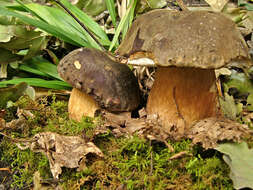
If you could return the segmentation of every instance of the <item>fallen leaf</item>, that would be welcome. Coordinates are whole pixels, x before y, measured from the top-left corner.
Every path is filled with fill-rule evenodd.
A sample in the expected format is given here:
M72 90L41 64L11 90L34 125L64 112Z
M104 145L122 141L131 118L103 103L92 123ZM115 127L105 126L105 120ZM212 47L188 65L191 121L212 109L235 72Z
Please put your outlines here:
M246 125L243 125L235 121L229 120L231 119L221 118L208 118L198 121L194 124L191 127L187 132L187 137L191 139L193 144L201 144L205 149L217 147L217 143L223 141L229 141L238 142L242 139L241 138L249 134L250 131Z
M86 158L87 154L91 153L99 157L103 157L103 154L99 148L91 142L86 142L83 138L76 136L65 136L50 132L45 132L37 134L33 137L34 142L27 144L30 149L34 152L41 152L45 154L49 160L51 172L54 178L58 179L62 171L61 167L74 168L80 168L80 163L85 164L81 161ZM82 167L83 169L83 164Z
M229 143L221 144L215 149L225 154L223 157L224 161L229 165L230 169L230 178L232 179L233 183L235 189L249 188L253 188L253 149L249 149L246 143L244 142L239 144L235 143Z
M131 113L129 112L125 112L116 114L116 113L105 112L104 111L103 116L105 120L104 126L109 126L113 128L112 131L113 134L118 137L121 136L128 135L132 135L137 132L146 127L146 122L144 118L131 118Z

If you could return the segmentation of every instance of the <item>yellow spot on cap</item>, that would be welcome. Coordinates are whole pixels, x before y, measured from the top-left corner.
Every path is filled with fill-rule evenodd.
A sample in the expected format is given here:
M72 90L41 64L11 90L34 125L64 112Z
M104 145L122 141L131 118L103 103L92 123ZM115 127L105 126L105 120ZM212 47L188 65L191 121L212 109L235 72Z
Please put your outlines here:
M74 64L76 68L76 69L80 70L81 69L81 65L79 61L77 59L74 63Z

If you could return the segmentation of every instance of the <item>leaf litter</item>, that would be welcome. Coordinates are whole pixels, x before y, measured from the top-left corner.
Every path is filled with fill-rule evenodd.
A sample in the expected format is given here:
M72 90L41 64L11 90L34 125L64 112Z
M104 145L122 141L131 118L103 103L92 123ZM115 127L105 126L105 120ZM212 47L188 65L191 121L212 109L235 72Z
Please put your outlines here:
M62 172L62 167L72 168L76 168L80 171L86 167L85 162L86 157L89 153L99 157L103 157L102 151L92 142L88 142L84 139L80 137L76 136L66 136L51 132L43 132L37 134L32 138L32 142L23 143L23 145L19 144L19 148L24 150L25 149L30 148L31 151L36 152L40 152L44 153L47 157L49 161L50 167L51 172L54 178L59 179L59 176Z
M202 148L208 149L217 147L219 142L228 141L236 142L240 142L242 138L246 137L252 133L247 126L239 123L230 119L225 118L221 117L219 118L211 117L196 122L185 132L184 137L191 139L193 144L201 144ZM166 131L159 123L159 118L141 117L143 118L131 118L130 113L117 114L108 113L104 114L105 122L103 126L112 127L112 133L117 137L126 135L129 136L136 134L138 134L150 140L153 140L165 143L170 150L170 146L165 142L169 139L177 139L177 131Z

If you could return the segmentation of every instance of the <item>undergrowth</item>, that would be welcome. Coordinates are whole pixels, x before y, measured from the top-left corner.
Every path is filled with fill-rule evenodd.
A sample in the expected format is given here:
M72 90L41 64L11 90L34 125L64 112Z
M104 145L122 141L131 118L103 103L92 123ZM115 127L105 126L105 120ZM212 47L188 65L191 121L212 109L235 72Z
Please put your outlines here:
M124 137L116 138L109 132L94 137L94 130L101 121L101 118L85 118L80 122L76 122L68 119L66 101L58 101L53 95L35 102L25 97L20 98L14 105L14 107L7 109L6 120L11 120L10 116L15 115L15 111L18 106L20 109L29 110L35 117L27 119L22 127L17 126L11 129L4 129L4 133L13 138L30 138L37 133L47 131L55 132L64 135L77 135L92 139L95 144L100 148L105 155L103 159L88 157L87 166L84 170L79 172L74 169L63 168L63 171L58 182L62 189L74 190L79 189L115 189L119 188L124 189L199 189L233 189L232 182L229 177L229 169L222 159L220 154L216 150L206 151L197 146L192 146L190 140L183 140L179 142L168 141L168 143L175 149L172 153L167 146L162 143L154 141L150 141L136 136L129 138ZM9 139L5 137L1 137L0 151L1 163L12 170L12 187L15 189L30 189L33 184L33 174L39 170L42 179L52 179L48 159L41 153L35 153L29 150L21 150ZM187 152L184 157L171 160L172 156L183 151Z

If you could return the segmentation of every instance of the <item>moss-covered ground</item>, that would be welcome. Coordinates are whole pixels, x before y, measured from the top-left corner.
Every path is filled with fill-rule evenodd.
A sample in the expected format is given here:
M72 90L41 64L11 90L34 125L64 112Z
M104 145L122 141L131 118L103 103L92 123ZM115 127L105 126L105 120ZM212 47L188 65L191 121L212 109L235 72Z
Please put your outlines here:
M74 169L63 168L63 171L58 182L54 181L50 171L49 163L46 156L41 153L35 153L29 150L20 150L13 141L6 137L1 136L0 153L0 166L3 168L9 168L11 172L6 171L4 175L0 175L0 180L7 188L18 189L31 189L33 185L33 176L36 171L40 172L41 178L49 184L54 185L60 185L62 189L74 190L75 189L168 189L233 189L232 182L229 177L229 168L222 159L222 155L218 152L214 150L204 150L198 146L192 146L190 140L183 140L179 142L167 141L174 149L173 153L162 143L146 140L137 136L129 138L122 137L118 138L115 137L109 132L93 137L93 131L96 126L100 122L100 118L85 118L80 122L76 122L68 119L67 106L67 102L58 100L53 97L48 97L35 102L25 97L23 97L11 107L7 109L3 119L10 121L17 117L15 115L17 108L28 110L34 114L35 118L28 118L24 125L9 129L2 129L2 132L13 138L29 138L40 132L47 131L55 132L65 135L77 135L88 138L92 138L93 142L104 152L104 158L88 158L87 168L82 171L78 172ZM187 152L184 157L171 160L171 156L183 151Z

